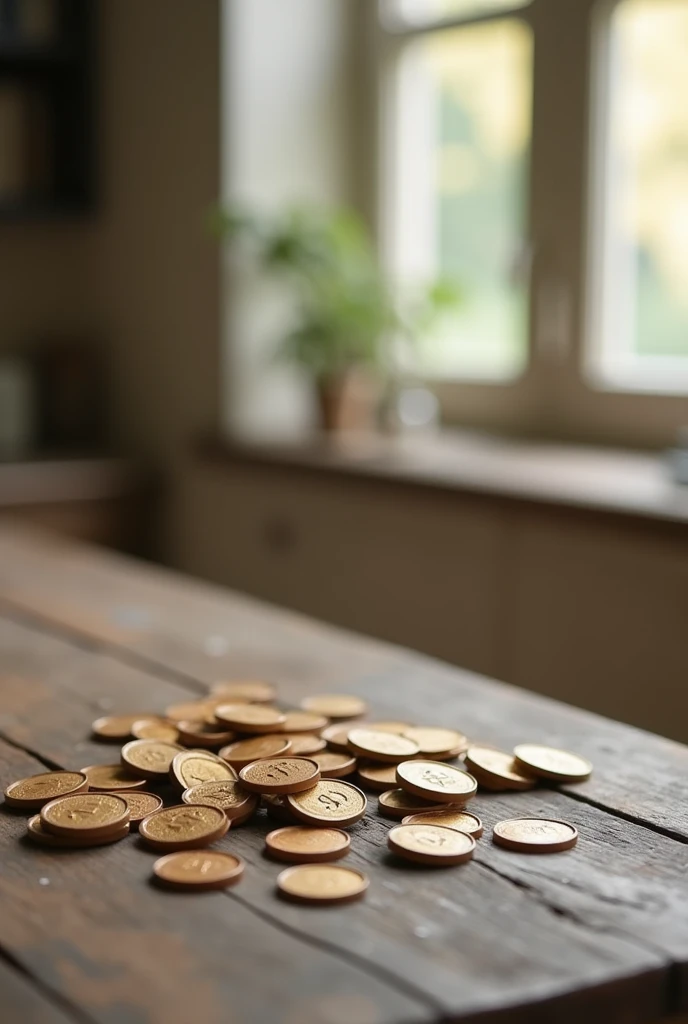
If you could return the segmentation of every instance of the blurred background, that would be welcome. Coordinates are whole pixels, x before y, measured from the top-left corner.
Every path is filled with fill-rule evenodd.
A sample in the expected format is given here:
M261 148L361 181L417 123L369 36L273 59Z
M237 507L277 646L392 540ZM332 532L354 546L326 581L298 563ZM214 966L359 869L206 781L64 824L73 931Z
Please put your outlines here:
M0 513L130 552L283 605L683 740L688 740L688 108L688 0L161 0L0 0Z

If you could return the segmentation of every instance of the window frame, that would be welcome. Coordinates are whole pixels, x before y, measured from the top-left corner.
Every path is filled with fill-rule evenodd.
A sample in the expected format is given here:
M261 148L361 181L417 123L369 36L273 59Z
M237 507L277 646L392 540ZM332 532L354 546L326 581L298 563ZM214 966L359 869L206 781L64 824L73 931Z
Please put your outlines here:
M593 251L596 243L595 184L602 152L599 147L600 50L618 0L531 0L530 4L464 17L456 16L426 25L390 24L381 2L370 6L373 17L375 76L377 84L375 217L383 262L389 266L389 224L391 215L385 189L394 148L389 139L390 92L396 60L406 43L427 33L513 18L526 22L533 34L532 132L527 207L527 239L533 253L529 302L529 355L524 373L510 380L429 380L439 398L445 420L473 427L560 439L641 446L662 446L672 442L679 427L688 421L688 395L617 387L590 371L589 355L595 322Z

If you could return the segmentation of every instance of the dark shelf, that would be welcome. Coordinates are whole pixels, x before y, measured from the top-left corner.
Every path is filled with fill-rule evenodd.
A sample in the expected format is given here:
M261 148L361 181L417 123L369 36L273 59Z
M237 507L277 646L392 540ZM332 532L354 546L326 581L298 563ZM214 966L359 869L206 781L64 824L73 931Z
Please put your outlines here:
M7 223L17 223L60 220L83 216L88 214L92 209L92 203L90 199L69 199L62 197L56 197L42 200L30 199L13 202L0 202L0 222Z
M20 72L24 70L60 68L71 63L79 53L74 46L68 43L58 43L49 45L29 46L0 41L0 70L5 71Z

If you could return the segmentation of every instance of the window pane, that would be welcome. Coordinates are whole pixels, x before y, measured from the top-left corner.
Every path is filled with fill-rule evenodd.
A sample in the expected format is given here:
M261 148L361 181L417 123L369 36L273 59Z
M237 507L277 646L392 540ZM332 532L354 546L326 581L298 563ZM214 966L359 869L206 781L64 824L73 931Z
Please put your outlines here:
M420 369L431 376L509 378L523 370L527 359L527 291L524 252L527 177L531 114L531 34L520 21L506 20L435 33L408 44L401 66L398 90L395 205L391 255L401 279L409 282L440 276L456 280L463 296L459 310L419 346Z
M453 17L469 17L514 9L527 6L532 0L386 0L386 10L389 15L398 20L414 25L426 24Z
M688 111L685 100L688 83L688 4L683 0L625 0L614 10L607 70L609 98L606 129L604 202L599 211L603 230L601 284L593 341L597 342L596 367L610 381L638 388L688 390Z

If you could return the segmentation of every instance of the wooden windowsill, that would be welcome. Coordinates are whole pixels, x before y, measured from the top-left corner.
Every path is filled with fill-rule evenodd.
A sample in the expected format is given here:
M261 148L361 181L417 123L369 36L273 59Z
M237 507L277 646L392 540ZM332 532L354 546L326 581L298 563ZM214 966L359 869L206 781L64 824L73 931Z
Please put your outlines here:
M666 460L659 455L560 444L509 440L460 431L443 431L435 435L395 437L356 435L334 438L318 436L294 440L236 437L224 437L201 444L200 455L208 461L322 473L364 481L379 481L481 496L675 524L688 525L688 487L673 483Z

